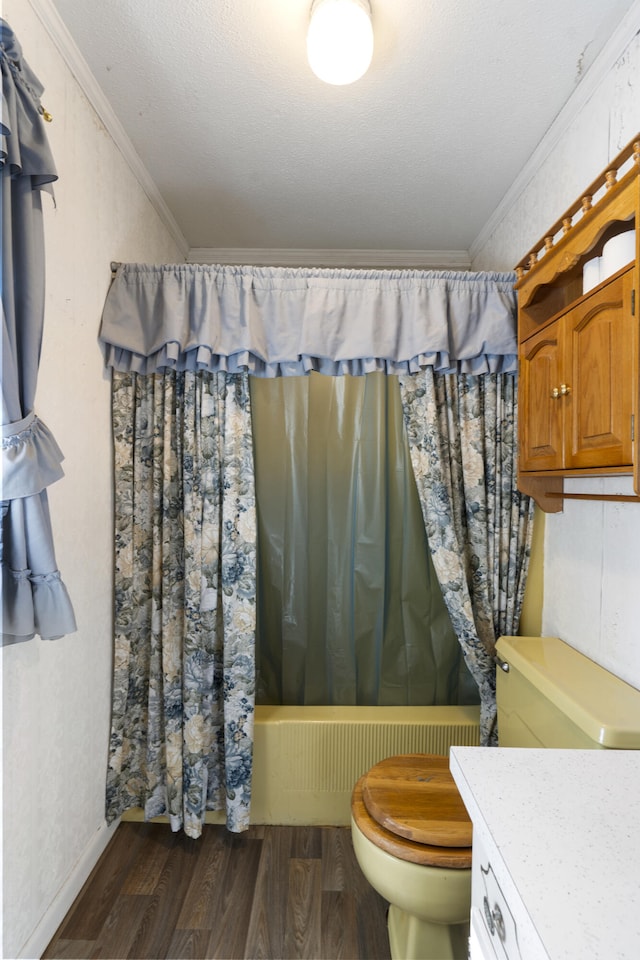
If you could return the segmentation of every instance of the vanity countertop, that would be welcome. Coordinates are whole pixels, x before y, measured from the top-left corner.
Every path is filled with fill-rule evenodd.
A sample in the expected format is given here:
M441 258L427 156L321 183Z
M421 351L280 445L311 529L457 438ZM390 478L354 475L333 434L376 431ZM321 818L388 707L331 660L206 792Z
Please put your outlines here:
M545 957L555 960L635 960L640 957L640 751L452 747L450 761L451 770L471 818L500 881L502 891L517 924L521 959Z

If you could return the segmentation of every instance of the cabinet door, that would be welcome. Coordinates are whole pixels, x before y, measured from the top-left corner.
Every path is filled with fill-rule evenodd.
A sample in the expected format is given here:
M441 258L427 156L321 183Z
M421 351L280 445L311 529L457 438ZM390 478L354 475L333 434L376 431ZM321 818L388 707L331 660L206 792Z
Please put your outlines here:
M519 379L519 467L521 471L560 469L563 464L563 444L562 405L558 390L562 378L560 369L561 347L560 336L561 324L557 322L522 343L520 350Z
M567 434L565 442L565 467L570 468L623 466L632 464L632 443L633 383L636 345L635 340L636 321L631 312L632 271L628 271L574 307L564 318L567 328L566 346L568 351L564 372L568 393L562 399Z

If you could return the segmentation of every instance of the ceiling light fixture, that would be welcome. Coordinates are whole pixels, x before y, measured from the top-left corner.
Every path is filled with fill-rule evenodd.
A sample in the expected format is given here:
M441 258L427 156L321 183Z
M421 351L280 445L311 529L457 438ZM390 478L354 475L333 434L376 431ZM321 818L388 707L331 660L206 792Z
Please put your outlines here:
M354 82L364 75L370 64L373 52L373 33L369 0L313 0L307 39L307 55L312 71L322 80L333 85L344 85Z

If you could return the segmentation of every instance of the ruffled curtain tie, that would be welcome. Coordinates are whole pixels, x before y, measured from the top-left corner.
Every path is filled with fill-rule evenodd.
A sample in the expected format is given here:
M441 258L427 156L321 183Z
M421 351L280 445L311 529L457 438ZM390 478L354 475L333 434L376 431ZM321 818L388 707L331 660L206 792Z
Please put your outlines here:
M21 420L8 423L2 425L2 450L6 449L12 446L16 446L32 436L35 422L37 418L33 411Z
M61 581L61 576L59 571L55 571L44 574L33 574L29 568L18 570L9 569L8 572L15 582L27 580L34 584L52 584Z
M48 427L31 411L23 419L2 425L2 436L0 441L2 469L1 500L6 501L36 495L63 476L64 472L60 463L65 457Z

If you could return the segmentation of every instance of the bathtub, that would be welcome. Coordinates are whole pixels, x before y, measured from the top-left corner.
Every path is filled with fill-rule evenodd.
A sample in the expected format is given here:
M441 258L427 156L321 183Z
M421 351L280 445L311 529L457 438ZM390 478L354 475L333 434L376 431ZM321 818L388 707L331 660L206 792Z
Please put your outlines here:
M345 825L350 824L350 797L355 782L372 765L387 756L399 753L423 752L448 755L450 745L479 745L479 706L401 707L339 707L257 706L255 715L253 779L251 821L264 824Z
M357 779L374 764L385 757L400 753L431 753L447 755L452 745L471 746L479 744L479 706L394 707L270 706L258 705L255 711L253 781L252 791L251 822L257 824L302 825L350 825L350 794ZM226 816L223 812L206 814L206 822L223 823ZM142 810L132 810L124 814L122 820L142 819Z

